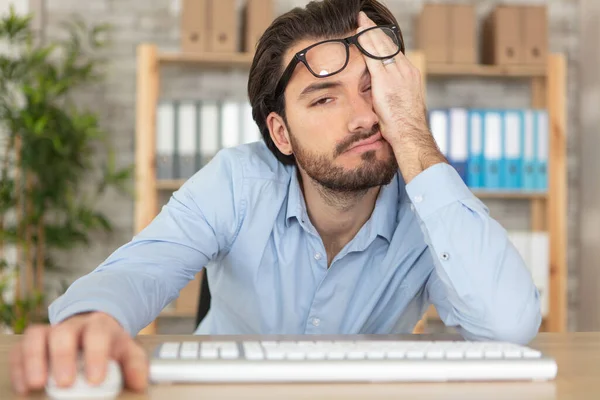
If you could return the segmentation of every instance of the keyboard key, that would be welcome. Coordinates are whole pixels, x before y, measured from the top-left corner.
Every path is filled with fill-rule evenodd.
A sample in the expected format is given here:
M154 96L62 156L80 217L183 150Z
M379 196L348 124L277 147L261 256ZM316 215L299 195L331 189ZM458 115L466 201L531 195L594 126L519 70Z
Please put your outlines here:
M206 346L204 342L201 347L200 353L200 357L203 359L217 359L219 354L218 353L218 349L213 346Z
M528 349L523 352L523 356L526 358L540 358L541 356L541 352L533 349Z
M267 348L266 354L266 358L269 360L283 360L285 357L285 352L280 350Z
M300 351L291 351L286 354L286 358L289 360L301 360L305 359L306 355L304 352Z
M367 352L367 358L370 359L384 359L385 357L385 352L380 350L372 350Z
M183 359L194 359L198 358L199 348L199 342L184 342L181 344L180 357Z
M503 354L504 358L511 359L515 359L522 358L522 353L521 351L517 349L512 349L514 350L504 350Z
M167 342L162 344L159 354L160 359L161 358L168 359L174 359L178 358L179 354L179 348L180 344L177 342Z
M464 356L464 352L460 350L447 350L445 354L445 357L448 359L462 359Z
M326 358L326 353L315 349L316 350L311 351L307 353L306 358L310 360L322 360Z
M230 347L229 346L221 348L220 353L221 358L226 359L237 359L239 356L239 351L237 347Z
M402 359L406 357L406 352L407 351L398 349L396 350L392 350L387 353L387 358L392 359Z

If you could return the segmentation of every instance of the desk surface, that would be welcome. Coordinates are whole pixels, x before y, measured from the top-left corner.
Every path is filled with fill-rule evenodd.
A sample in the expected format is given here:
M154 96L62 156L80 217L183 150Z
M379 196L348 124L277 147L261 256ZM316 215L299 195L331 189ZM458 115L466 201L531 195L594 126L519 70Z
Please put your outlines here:
M264 399L388 399L454 399L469 400L494 399L527 400L550 399L600 399L600 333L575 333L571 334L541 334L529 345L554 357L558 364L558 375L556 380L551 382L521 383L491 383L375 384L305 384L201 385L151 386L145 394L123 393L118 399L131 400L171 400L177 398L182 400L233 399L259 398ZM8 366L8 352L14 342L20 340L18 336L0 335L0 398L4 400L21 398L13 394L10 386ZM149 352L162 340L184 340L187 336L140 336L138 339ZM418 339L431 340L448 338L437 336L418 335ZM44 392L27 396L27 399L46 399ZM206 337L207 340L222 340L228 337ZM268 339L285 338L297 338L286 336L269 336ZM327 336L328 340L337 338L348 339L353 337ZM255 335L243 338L256 338Z

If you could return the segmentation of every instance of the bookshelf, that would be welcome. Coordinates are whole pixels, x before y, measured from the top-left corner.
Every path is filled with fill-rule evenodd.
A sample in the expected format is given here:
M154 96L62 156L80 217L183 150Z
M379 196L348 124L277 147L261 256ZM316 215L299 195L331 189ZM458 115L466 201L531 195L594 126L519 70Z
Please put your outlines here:
M428 77L451 79L455 77L486 77L500 79L520 78L529 80L531 92L531 107L548 109L550 133L549 137L548 182L548 191L543 193L534 192L484 191L473 192L481 199L500 199L526 201L530 203L530 230L535 231L547 231L549 236L549 279L550 285L549 312L542 326L543 331L566 332L567 292L566 239L566 202L567 198L566 175L566 61L562 54L550 54L544 66L504 66L427 64L422 53L415 51L406 53L412 63L420 70L425 88ZM159 213L158 197L161 191L175 191L181 186L183 180L157 180L155 166L155 133L156 107L159 99L160 69L162 65L174 64L192 66L203 69L214 68L250 68L253 56L247 53L225 54L201 54L163 53L153 44L140 44L137 49L136 137L136 167L135 232L142 230ZM190 316L189 311L166 310L160 315L165 317ZM417 328L423 329L429 318L436 318L436 313L432 307ZM156 321L139 333L146 334L156 332Z

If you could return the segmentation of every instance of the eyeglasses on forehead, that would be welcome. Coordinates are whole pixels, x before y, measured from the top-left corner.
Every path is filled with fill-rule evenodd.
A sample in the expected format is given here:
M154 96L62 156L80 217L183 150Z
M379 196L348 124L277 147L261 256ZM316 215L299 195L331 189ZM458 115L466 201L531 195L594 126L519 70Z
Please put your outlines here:
M318 78L327 78L340 72L348 65L350 53L350 46L355 45L361 53L371 58L382 60L393 57L405 49L399 35L399 28L395 25L381 25L368 28L354 35L345 38L324 40L313 44L297 52L287 66L277 84L274 98L278 99L286 88L298 63L303 63L311 74ZM321 67L327 62L329 69Z

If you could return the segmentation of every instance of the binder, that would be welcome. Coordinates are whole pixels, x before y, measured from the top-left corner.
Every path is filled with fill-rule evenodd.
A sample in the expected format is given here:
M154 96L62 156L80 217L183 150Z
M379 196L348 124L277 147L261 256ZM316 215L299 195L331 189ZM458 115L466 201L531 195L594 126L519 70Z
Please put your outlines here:
M181 23L181 48L184 53L201 53L206 51L208 46L208 33L207 29L208 9L208 0L182 0Z
M207 9L208 19L205 21L208 32L208 42L207 51L217 53L235 53L238 49L238 43L239 39L238 30L238 15L236 7L236 0L208 0L208 11Z
M504 119L503 124L504 130L503 135L504 141L503 180L503 188L511 190L517 190L521 189L522 139L522 131L523 127L522 114L519 110L506 110L504 113Z
M433 137L441 153L446 157L448 156L449 145L448 120L448 114L447 110L438 109L429 111L430 129Z
M450 141L448 161L456 170L465 183L468 184L467 179L468 142L468 111L463 108L451 108L449 111L449 120L450 128L449 139Z
M213 101L205 101L201 103L200 112L200 157L202 166L206 165L214 156L219 151L219 128L220 124L219 107L218 103Z
M197 145L196 118L196 104L191 101L184 101L179 104L177 117L179 130L176 132L177 138L177 161L175 177L179 179L186 179L191 177L196 171L196 151Z
M540 191L546 191L548 187L548 177L547 166L549 147L549 136L548 115L546 110L535 110L536 118L537 145L536 170L536 189Z
M157 107L156 136L156 176L158 180L170 179L174 179L174 161L175 139L175 127L176 123L175 112L176 104L170 101L160 101Z
M256 45L263 34L271 23L274 17L274 0L247 0L242 10L243 17L242 21L243 41L243 51L249 53L254 53Z
M502 115L499 111L486 110L484 114L484 188L487 190L497 190L501 188L501 171L502 149Z
M240 144L240 107L236 101L226 101L221 104L221 147L224 148L234 147Z
M252 116L252 108L249 102L247 101L241 104L242 110L242 126L243 136L242 143L249 143L259 141L261 140L261 134L257 124L254 120Z
M549 38L548 37L548 30L547 5L529 5L520 7L522 25L524 40L524 49L523 54L524 60L524 64L535 65L545 65L547 59Z
M467 165L468 172L467 181L470 188L477 189L482 189L484 184L483 177L483 122L482 113L477 110L469 110L468 119L469 117L468 135L469 151Z
M540 293L541 311L543 316L548 315L549 303L549 238L547 232L531 232L531 266L533 282Z
M522 188L526 191L532 191L536 188L536 183L535 179L536 175L535 171L536 169L536 154L535 150L537 145L537 138L535 126L534 114L533 110L528 109L523 111L523 128L524 136L523 147L522 182Z
M530 231L508 231L508 235L509 239L523 260L531 274L532 272L532 235Z

